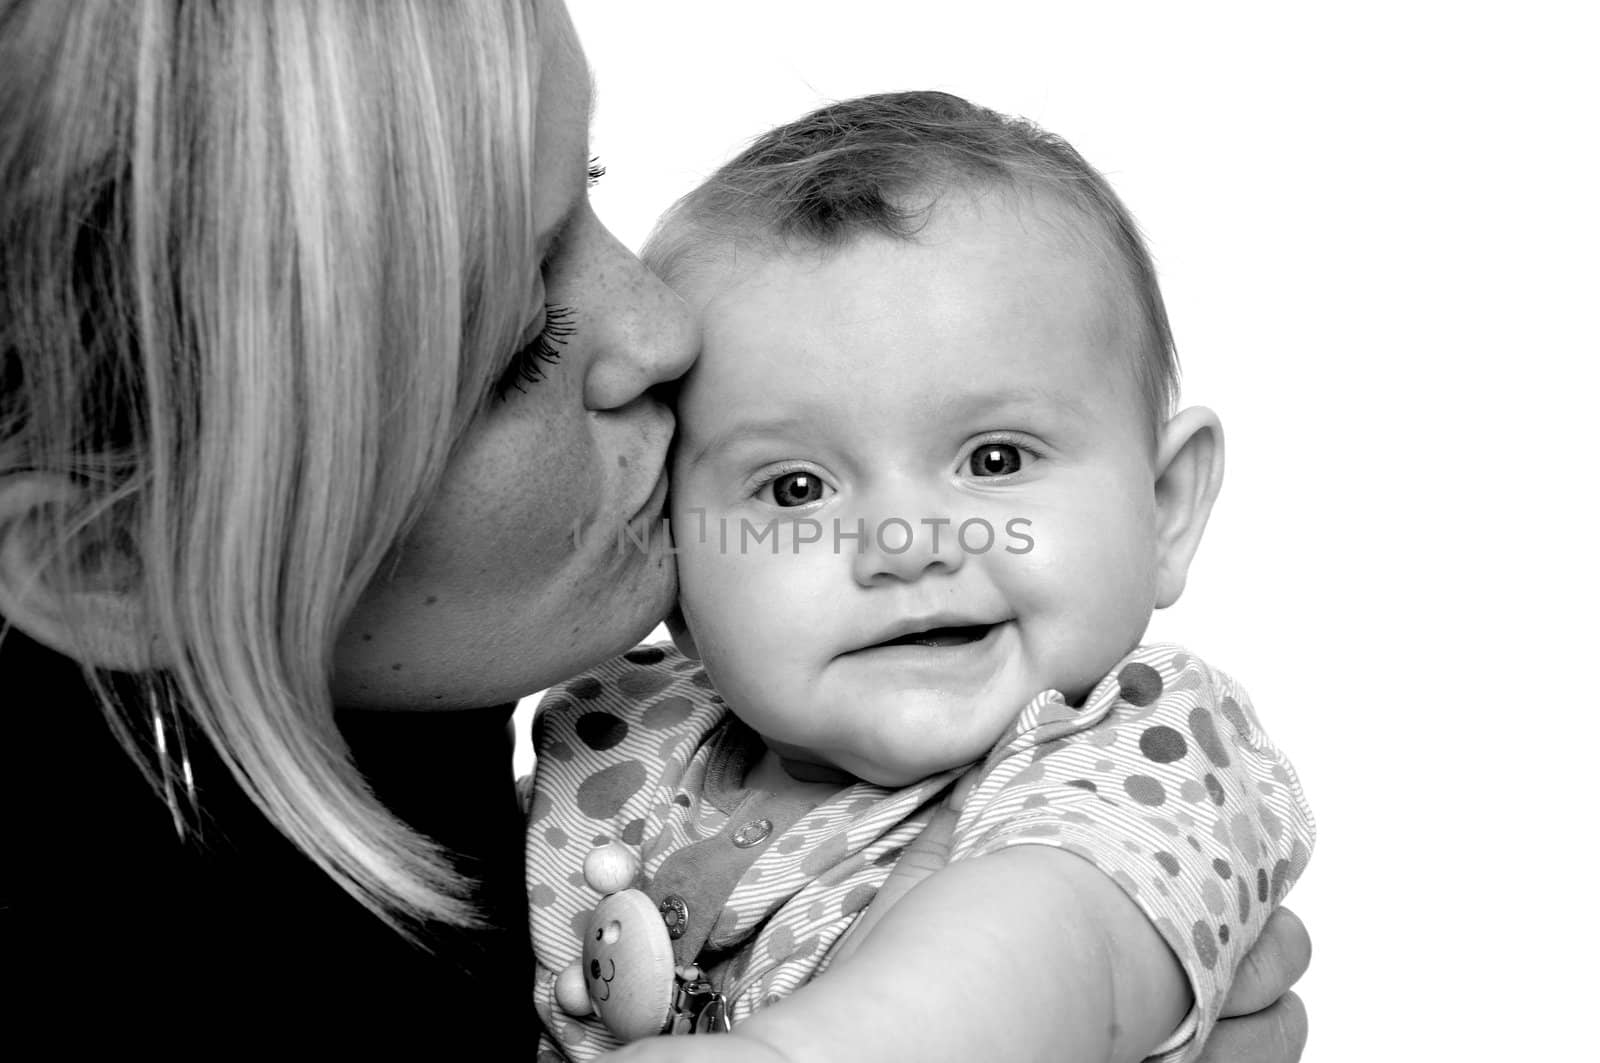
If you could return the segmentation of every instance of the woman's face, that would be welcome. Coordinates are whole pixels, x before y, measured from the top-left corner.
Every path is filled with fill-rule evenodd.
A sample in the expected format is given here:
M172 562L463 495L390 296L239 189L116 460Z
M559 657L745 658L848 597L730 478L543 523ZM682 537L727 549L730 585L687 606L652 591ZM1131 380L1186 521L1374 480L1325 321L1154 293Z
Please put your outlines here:
M391 564L365 592L336 646L333 693L340 706L420 709L483 706L509 701L551 684L633 644L668 610L676 589L672 557L633 545L642 527L659 523L665 496L665 456L674 425L671 413L645 390L683 373L697 351L697 339L683 306L599 223L587 200L589 76L566 12L558 3L541 6L540 37L543 59L537 115L536 203L545 287L533 303L566 308L552 315L557 332L567 332L558 362L542 365L542 379L510 388L480 413L457 448L438 491Z

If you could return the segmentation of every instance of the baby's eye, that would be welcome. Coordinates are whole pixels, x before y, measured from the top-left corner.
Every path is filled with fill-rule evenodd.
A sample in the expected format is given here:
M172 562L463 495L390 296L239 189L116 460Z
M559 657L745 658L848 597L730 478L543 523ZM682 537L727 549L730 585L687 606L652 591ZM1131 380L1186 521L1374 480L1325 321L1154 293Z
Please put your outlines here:
M1021 470L1023 463L1023 455L1021 449L1013 444L1003 443L988 443L975 449L969 459L969 469L975 477L993 477L1013 474Z
M770 491L772 502L781 508L791 508L805 505L822 500L828 488L815 473L799 471L780 474L764 485L763 492Z

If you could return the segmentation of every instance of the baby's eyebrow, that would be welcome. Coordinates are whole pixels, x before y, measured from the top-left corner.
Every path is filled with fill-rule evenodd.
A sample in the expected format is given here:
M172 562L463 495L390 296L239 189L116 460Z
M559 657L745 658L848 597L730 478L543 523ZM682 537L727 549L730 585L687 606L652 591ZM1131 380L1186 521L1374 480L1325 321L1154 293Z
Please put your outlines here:
M759 442L776 437L793 436L799 435L806 427L815 425L815 419L792 416L777 417L747 417L736 421L700 444L692 444L687 451L687 462L692 465L698 464L710 457L747 442Z
M1082 399L1063 388L1048 387L1014 387L970 392L955 391L942 398L937 413L942 417L965 418L991 416L1002 416L1010 412L1031 410L1044 406L1054 409L1081 412L1086 409Z

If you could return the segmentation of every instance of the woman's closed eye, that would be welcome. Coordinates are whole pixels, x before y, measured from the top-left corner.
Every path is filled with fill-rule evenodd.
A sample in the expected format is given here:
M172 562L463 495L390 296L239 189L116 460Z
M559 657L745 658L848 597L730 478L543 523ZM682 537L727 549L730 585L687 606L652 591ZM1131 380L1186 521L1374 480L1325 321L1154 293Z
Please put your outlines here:
M544 378L544 366L559 363L561 350L577 331L573 311L568 305L546 304L544 311L544 325L534 339L517 350L495 384L493 393L496 400L501 400L514 388L520 392L528 385L536 384Z
M570 306L546 303L544 307L544 323L538 334L529 342L515 352L493 388L494 400L501 401L514 388L520 392L544 379L546 366L553 366L561 360L561 350L576 333L575 313ZM586 170L587 187L594 188L607 171L598 156L588 156ZM542 271L549 270L551 261L557 257L562 234L558 234L550 249Z

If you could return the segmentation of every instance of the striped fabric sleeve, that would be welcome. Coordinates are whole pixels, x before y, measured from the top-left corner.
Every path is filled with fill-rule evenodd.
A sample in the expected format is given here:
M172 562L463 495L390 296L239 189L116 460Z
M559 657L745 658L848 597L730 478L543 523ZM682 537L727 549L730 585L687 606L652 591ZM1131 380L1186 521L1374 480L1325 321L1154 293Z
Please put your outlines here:
M1192 987L1195 1005L1183 1024L1155 1053L1164 1062L1197 1057L1219 1014L1239 961L1256 941L1268 917L1307 865L1316 828L1294 769L1264 733L1241 686L1177 646L1153 645L1131 653L1075 710L1052 690L1034 699L986 762L963 805L951 859L973 858L1016 844L1049 844L1085 857L1110 876L1147 915L1180 961Z

